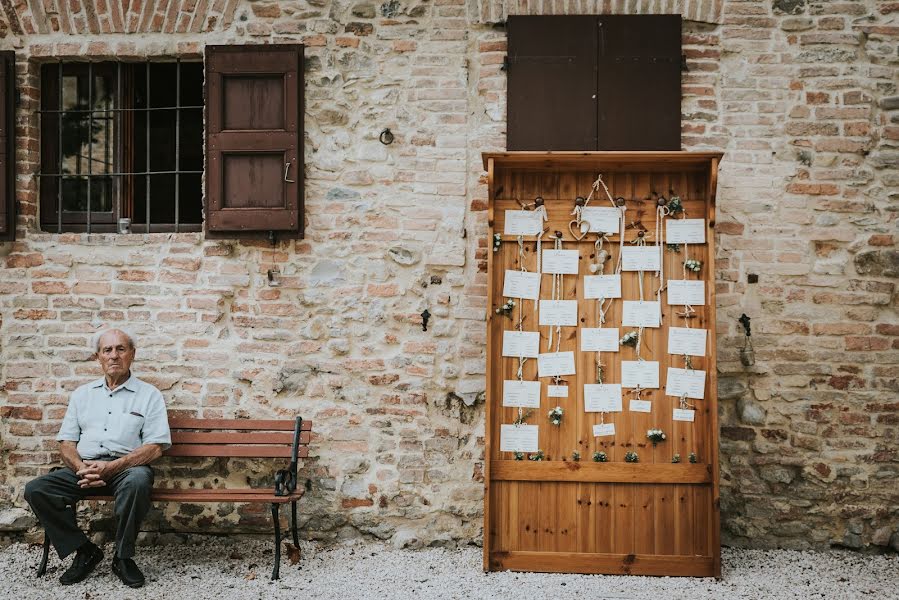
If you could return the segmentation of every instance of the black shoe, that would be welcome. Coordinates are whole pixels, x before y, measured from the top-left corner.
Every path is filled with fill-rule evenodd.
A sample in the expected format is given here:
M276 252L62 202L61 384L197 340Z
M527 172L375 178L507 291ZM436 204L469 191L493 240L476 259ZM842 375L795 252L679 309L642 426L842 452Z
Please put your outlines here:
M112 562L112 570L125 585L134 588L138 588L144 585L145 579L143 574L131 558L122 559L114 556Z
M95 568L103 558L103 554L102 550L91 542L87 542L79 548L72 564L63 574L60 578L60 583L64 585L74 584L83 581Z

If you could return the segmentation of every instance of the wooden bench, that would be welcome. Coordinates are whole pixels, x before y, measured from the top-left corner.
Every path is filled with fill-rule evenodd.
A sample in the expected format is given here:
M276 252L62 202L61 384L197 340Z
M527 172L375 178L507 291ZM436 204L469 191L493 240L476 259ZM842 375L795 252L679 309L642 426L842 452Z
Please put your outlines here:
M280 505L291 502L291 530L294 546L299 544L297 529L297 502L304 494L304 487L297 485L297 459L307 457L313 423L298 417L294 420L208 419L176 418L169 416L173 447L164 452L164 456L206 458L215 457L268 458L290 458L288 468L275 472L275 489L248 489L153 488L152 501L193 503L204 502L270 503L275 537L275 555L272 579L279 579L281 534L280 523ZM45 534L42 559L36 576L41 576L46 572L50 542ZM113 500L112 496L97 495L83 498L87 500Z

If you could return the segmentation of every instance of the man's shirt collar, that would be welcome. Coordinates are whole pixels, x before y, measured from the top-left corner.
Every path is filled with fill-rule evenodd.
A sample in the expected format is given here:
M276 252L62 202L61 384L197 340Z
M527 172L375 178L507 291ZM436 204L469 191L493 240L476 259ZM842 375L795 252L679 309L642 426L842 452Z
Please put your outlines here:
M112 390L114 392L123 389L127 390L131 392L136 392L137 388L137 379L132 373L126 381L121 385ZM91 385L92 388L96 388L103 387L107 389L105 377L102 377Z

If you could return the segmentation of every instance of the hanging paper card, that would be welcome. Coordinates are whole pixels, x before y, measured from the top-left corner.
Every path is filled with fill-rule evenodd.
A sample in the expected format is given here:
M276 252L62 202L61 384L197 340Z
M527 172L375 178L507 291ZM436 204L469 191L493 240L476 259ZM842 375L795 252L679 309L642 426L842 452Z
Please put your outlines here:
M622 251L622 269L626 271L658 271L660 268L660 250L658 246L625 246Z
M506 270L504 276L503 297L534 300L539 299L540 281L540 274L513 270Z
M501 424L500 441L500 452L536 452L538 449L538 425L525 425Z
M683 305L700 306L705 305L705 281L676 280L668 280L667 293L668 305Z
M694 422L695 418L695 410L685 409L678 409L676 407L673 411L673 421L681 421Z
M618 412L622 410L622 388L620 384L584 384L584 396L585 412Z
M622 369L622 378L621 385L625 388L634 388L639 387L643 389L659 388L659 363L656 361L622 361L621 365Z
M634 412L651 413L652 411L651 401L639 400L631 400L629 404L629 411Z
M606 351L617 352L619 349L619 328L580 328L581 352L594 351L601 352Z
M609 423L605 424L599 424L593 425L593 436L597 437L615 435L615 427L614 423Z
M509 235L537 235L541 233L543 225L542 214L536 211L508 210L505 213L504 234Z
M538 381L529 381L505 380L503 386L503 400L502 405L505 407L515 407L540 408L540 397L541 383Z
M672 354L698 356L704 356L706 352L707 329L700 329L677 327L669 327L668 346L668 353Z
M548 325L577 326L577 300L539 300L539 326Z
M569 393L567 385L547 385L547 393L548 397L556 397L567 398Z
M701 399L704 397L705 379L706 372L702 370L692 370L669 367L667 372L666 389L666 395L680 397L684 395L690 398Z
M574 352L568 351L569 352L547 353L538 354L538 376L543 377L569 375L575 374Z
M620 235L621 215L619 208L609 207L584 207L581 214L583 220L589 222L589 232L600 232L611 235Z
M539 332L532 332L504 331L503 338L502 355L508 357L517 357L536 358L539 353Z
M647 327L660 327L660 306L658 301L623 301L623 309L622 326Z
M584 276L584 297L587 299L612 298L621 298L621 275L615 275L606 275Z
M705 234L706 228L704 219L666 219L666 244L679 244L683 243L692 244L701 244L705 243Z
M542 272L548 274L578 274L579 260L579 255L577 250L554 250L548 249L543 251L542 266Z

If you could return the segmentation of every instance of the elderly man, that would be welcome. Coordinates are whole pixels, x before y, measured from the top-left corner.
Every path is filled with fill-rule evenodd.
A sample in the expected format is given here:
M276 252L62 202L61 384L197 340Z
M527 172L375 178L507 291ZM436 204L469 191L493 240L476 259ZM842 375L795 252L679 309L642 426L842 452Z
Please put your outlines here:
M63 585L73 584L84 580L103 558L103 551L91 542L79 528L72 507L77 500L95 495L111 495L115 496L114 511L117 521L116 550L111 569L129 587L141 587L145 578L133 560L135 541L141 522L149 510L153 471L148 465L162 454L171 444L166 408L159 390L133 376L130 369L136 350L133 338L121 330L113 329L101 333L96 339L94 349L104 377L80 387L72 394L58 437L61 457L67 467L42 476L28 483L25 489L25 498L38 518L61 559L77 551L73 564L59 579Z

